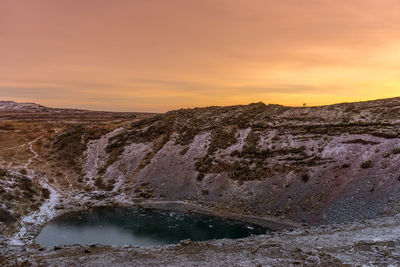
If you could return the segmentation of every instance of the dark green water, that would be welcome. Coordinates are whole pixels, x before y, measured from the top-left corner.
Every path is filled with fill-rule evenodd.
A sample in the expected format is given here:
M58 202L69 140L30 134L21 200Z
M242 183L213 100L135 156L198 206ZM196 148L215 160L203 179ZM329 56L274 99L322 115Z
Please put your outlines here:
M233 239L246 237L251 235L266 234L266 229L233 221L191 214L183 214L172 212L149 210L134 208L103 208L84 213L67 214L58 218L46 225L36 239L36 243L45 246L98 243L108 245L122 245L149 246L179 243L180 240L190 239L194 241L200 241L226 238Z

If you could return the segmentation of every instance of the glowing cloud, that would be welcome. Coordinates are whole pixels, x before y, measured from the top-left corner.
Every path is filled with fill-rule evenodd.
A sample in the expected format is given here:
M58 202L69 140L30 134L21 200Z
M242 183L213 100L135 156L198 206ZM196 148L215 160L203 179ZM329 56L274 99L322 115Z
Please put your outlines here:
M251 102L279 103L289 105L300 105L304 102L314 105L400 96L400 0L286 0L282 1L266 0L207 0L203 1L187 0L117 0L113 1L97 0L48 0L26 1L2 0L0 4L0 98L21 101L33 101L52 106L63 106L96 109L142 111L163 111L184 107L215 105L244 104Z

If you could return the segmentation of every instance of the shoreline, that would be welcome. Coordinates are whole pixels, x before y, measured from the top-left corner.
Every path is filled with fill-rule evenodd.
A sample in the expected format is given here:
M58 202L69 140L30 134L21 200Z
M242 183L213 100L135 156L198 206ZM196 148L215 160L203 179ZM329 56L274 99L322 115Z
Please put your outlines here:
M359 266L363 265L398 266L398 250L400 243L400 216L386 217L360 222L296 229L292 231L271 232L264 235L252 236L237 240L225 239L212 240L200 242L185 240L173 245L145 247L131 246L109 246L97 244L85 245L69 245L44 248L36 244L20 246L14 246L0 247L0 258L6 266L83 266L126 266L134 263L139 266L236 266L291 266L295 265L310 266Z
M82 195L76 195L69 199L65 199L57 203L52 203L51 207L46 214L32 213L25 216L21 221L21 226L16 233L8 237L4 235L0 237L4 238L6 245L23 245L36 244L35 240L43 228L46 224L60 216L82 212L88 212L95 208L108 207L106 208L121 207L136 207L146 209L150 209L184 213L190 213L237 221L263 227L273 231L292 230L303 226L294 222L286 221L270 216L265 217L236 213L210 207L196 203L186 201L154 200L146 200L138 202L113 198L105 200L97 200L96 197L100 194L94 194L90 195L84 194ZM41 206L49 206L49 203L45 203ZM30 218L29 223L25 218Z
M285 220L280 220L277 218L270 216L259 216L249 215L225 211L218 210L208 207L202 206L199 204L183 201L146 201L136 204L143 208L150 208L160 210L172 211L186 213L193 213L203 215L216 217L224 219L233 220L251 224L267 228L273 231L291 230L302 227L302 225L297 223Z

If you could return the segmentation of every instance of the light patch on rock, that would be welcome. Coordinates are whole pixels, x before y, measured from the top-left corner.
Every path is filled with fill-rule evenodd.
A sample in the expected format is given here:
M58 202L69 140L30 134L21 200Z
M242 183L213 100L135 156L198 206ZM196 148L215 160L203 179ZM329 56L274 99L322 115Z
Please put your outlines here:
M99 167L105 164L107 158L107 154L105 150L108 144L110 138L115 136L120 133L124 128L120 127L104 135L100 138L96 140L90 141L87 147L87 149L83 154L86 161L83 167L85 174L85 178L88 178L90 180L97 178L98 174Z

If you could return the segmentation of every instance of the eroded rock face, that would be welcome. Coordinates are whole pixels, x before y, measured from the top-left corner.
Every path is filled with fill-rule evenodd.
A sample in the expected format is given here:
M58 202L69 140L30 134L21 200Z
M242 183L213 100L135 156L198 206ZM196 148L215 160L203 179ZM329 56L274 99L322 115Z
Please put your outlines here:
M100 189L122 194L131 199L191 200L234 211L261 216L269 215L310 224L338 222L371 218L383 213L393 213L398 211L400 198L400 153L400 98L308 108L292 108L260 103L243 106L199 108L174 111L135 122L90 143L86 152L86 177Z

